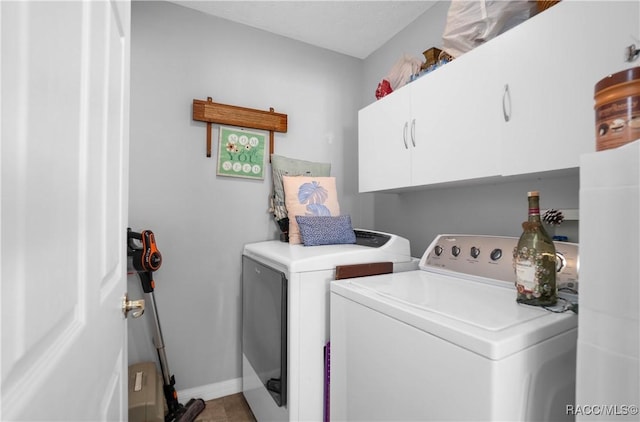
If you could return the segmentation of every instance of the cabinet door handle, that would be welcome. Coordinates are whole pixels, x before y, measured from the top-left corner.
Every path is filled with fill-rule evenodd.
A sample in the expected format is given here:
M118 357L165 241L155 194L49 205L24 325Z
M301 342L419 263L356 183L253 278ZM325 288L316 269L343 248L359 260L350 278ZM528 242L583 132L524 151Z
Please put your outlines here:
M510 85L506 84L505 85L502 102L503 114L505 122L509 122L511 117L511 100L509 86ZM507 110L507 99L508 101L508 113Z
M411 139L413 147L417 146L416 145L415 138L415 126L416 118L412 119L411 130Z
M409 122L405 122L403 130L403 138L405 149L408 149L407 137L408 123Z

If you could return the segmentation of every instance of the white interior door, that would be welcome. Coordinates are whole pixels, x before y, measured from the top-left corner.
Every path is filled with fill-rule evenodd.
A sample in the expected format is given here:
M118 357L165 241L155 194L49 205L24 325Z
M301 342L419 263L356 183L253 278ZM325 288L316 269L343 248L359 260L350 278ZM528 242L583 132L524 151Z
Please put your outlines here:
M1 387L0 420L125 420L127 416L127 387L126 324L121 308L126 286L126 236L128 171L130 2L106 1L4 1L0 2L2 119L1 166Z

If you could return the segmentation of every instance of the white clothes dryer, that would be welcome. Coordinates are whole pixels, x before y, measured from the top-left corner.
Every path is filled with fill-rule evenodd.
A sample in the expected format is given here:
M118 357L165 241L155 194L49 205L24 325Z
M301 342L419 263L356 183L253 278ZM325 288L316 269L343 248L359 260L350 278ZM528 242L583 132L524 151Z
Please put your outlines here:
M518 238L483 236L439 235L421 257L420 270L335 281L331 283L331 421L416 421L471 420L476 421L571 420L567 406L574 404L577 325L577 315L567 309L577 302L577 295L561 293L563 297L553 309L517 304L512 256ZM578 247L574 244L555 242L560 264L558 275L560 289L576 292L578 285Z
M335 277L337 266L377 263L392 263L393 271L405 271L418 269L418 259L410 257L410 245L407 239L391 234L356 229L356 244L313 246L293 245L279 241L266 241L245 245L243 253L243 276L242 299L243 303L242 368L243 393L258 421L321 421L327 417L325 396L327 396L327 363L326 347L329 340L329 284Z

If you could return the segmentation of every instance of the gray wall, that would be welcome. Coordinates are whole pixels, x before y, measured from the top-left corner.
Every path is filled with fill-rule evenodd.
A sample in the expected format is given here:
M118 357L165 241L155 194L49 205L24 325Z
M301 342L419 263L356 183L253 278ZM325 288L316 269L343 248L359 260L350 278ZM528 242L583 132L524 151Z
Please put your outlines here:
M397 194L376 194L375 203L375 223L378 230L398 234L410 240L412 256L420 256L438 234L478 234L504 236L521 236L521 223L527 219L527 192L533 190L541 191L541 208L572 209L578 208L579 180L576 171L563 177L529 178L494 184L480 184L471 186L446 188L417 192ZM573 232L577 234L577 228Z
M373 219L371 203L362 206L357 195L357 116L362 61L206 15L171 3L133 1L132 12L130 194L130 226L136 230L149 229L154 231L164 261L156 276L156 297L171 370L176 375L178 391L240 378L240 311L241 253L245 243L277 238L277 228L268 212L271 178L260 181L216 176L216 154L210 158L205 157L206 124L192 120L192 101L210 96L217 102L265 110L272 108L288 115L288 133L275 135L275 152L286 156L315 161L331 162L343 213L352 215L354 226L371 226ZM149 315L129 322L129 361L157 360L148 329ZM130 297L141 296L138 279L130 275ZM217 145L217 128L214 124L213 145Z

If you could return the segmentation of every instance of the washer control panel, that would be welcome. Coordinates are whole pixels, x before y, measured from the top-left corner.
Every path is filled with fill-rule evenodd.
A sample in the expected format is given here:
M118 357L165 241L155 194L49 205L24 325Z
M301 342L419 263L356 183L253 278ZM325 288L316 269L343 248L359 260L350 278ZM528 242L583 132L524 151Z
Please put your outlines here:
M420 261L420 269L428 271L463 274L480 277L500 282L515 284L515 272L513 262L513 254L518 242L518 238L512 237L472 235L439 235L426 250ZM559 289L568 289L578 293L579 250L578 244L566 242L554 242L556 248L557 284Z

